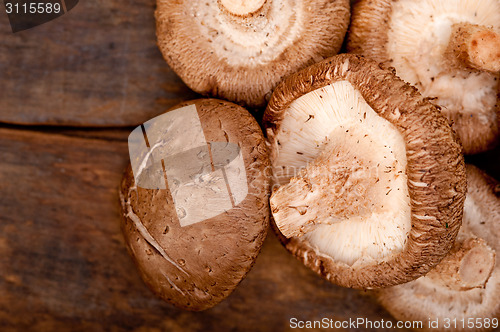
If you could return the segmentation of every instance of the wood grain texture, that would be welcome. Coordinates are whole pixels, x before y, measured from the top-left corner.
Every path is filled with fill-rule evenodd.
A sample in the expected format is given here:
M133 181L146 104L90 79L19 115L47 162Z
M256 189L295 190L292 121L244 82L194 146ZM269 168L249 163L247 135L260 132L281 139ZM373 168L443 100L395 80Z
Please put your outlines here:
M35 28L12 34L6 14L0 12L0 122L22 124L42 124L84 126L132 126L150 119L183 100L195 98L195 96L168 67L156 45L154 12L155 0L135 1L83 0L71 11L57 19Z
M117 188L128 159L127 146L121 135L114 133L110 136L117 139L108 140L105 135L82 130L77 136L68 136L67 132L49 133L0 127L0 326L2 331L129 331L289 331L289 318L294 317L305 320L328 318L339 320L362 317L374 320L391 320L390 316L370 298L356 291L335 286L319 278L286 252L271 232L253 269L232 295L217 306L205 312L195 313L180 310L156 298L144 285L127 253L119 227L120 217Z

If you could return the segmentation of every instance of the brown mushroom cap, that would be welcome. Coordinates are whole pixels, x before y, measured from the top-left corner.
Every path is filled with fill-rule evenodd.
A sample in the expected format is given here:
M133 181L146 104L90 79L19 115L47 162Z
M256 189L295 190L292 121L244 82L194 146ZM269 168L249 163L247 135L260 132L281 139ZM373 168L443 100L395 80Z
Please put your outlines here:
M417 87L424 97L432 98L451 122L462 142L465 153L472 154L491 149L498 141L499 134L500 108L498 97L500 86L500 4L497 0L465 1L459 4L454 0L426 1L406 0L397 1L389 0L360 0L353 7L352 22L349 30L347 47L350 52L363 55L383 64L395 68L398 76Z
M375 293L382 304L396 319L414 321L420 320L424 322L424 331L446 330L455 331L485 331L493 329L492 319L500 319L500 267L498 263L498 256L493 255L500 249L500 224L498 223L500 215L500 198L494 188L499 184L474 166L467 165L468 191L464 211L463 225L457 242L454 248L446 258L425 276L409 283L379 290ZM456 327L452 324L448 330L444 324L447 319L460 321ZM439 320L439 329L429 327L426 323L429 319L433 321ZM470 321L474 321L474 330L466 324ZM476 325L477 321L481 321L483 327ZM470 286L464 288L464 280ZM491 323L487 326L484 324L487 320ZM462 323L463 318L465 322L465 327Z
M336 54L340 49L349 22L350 10L349 0L292 1L288 0L252 0L186 1L158 0L156 13L158 45L169 65L191 89L204 95L216 96L253 107L264 106L268 97L276 85L287 75L318 61Z
M168 179L170 162L174 163L182 157L164 160L164 170L169 189L145 189L136 183L131 165L127 168L121 185L120 194L123 213L125 217L122 226L128 248L144 281L154 293L163 299L181 308L192 310L202 310L212 307L230 294L250 269L262 245L267 231L269 214L268 200L269 190L269 177L265 172L269 165L268 152L261 129L252 116L240 106L224 101L212 99L200 99L176 105L171 111L186 114L188 106L194 106L206 140L211 146L210 158L215 166L216 152L213 142L228 142L239 146L246 173L247 195L240 197L241 203L236 202L237 193L231 182L232 170L225 169L224 179L229 189L224 186L223 190L231 190L233 208L200 222L183 225L181 219L185 216L179 214L180 207L172 196L173 189L177 193L184 189L191 195L196 195L190 188L194 185L187 178L171 186L173 179ZM210 208L218 208L221 201L214 201L210 192L194 202L195 206L187 215L208 213ZM155 139L169 146L179 143L183 146L189 143L164 134L171 130L169 122L160 127L160 137ZM217 183L216 169L201 180ZM190 161L176 165L183 171L191 168ZM148 155L138 164L147 165ZM152 135L146 128L150 145ZM147 166L138 176L149 172ZM211 190L217 190L214 185Z
M465 172L461 148L448 123L435 106L422 97L415 89L372 61L356 55L342 54L326 60L290 76L275 89L264 116L276 185L282 184L271 196L271 209L277 226L286 233L279 235L287 249L313 270L332 282L346 287L361 288L376 288L408 282L426 273L440 261L450 249L460 226L466 189ZM378 188L373 180L376 175L389 177L386 183L393 181L390 188ZM364 241L350 256L342 256L343 247L355 245ZM385 195L394 195L388 204L400 204L395 208L384 208ZM307 234L298 237L283 226L292 221L291 228ZM335 190L344 201L340 205L333 201ZM294 200L311 202L311 206L298 206ZM366 198L374 205L355 202ZM386 214L377 215L375 209L383 208ZM329 209L332 219L325 218L324 212ZM375 161L391 159L391 165ZM350 223L356 226L352 229L341 226ZM360 211L359 216L358 220L351 217ZM393 247L385 251L386 242ZM330 166L321 159L331 160ZM287 169L301 170L298 174ZM358 210L343 212L352 207ZM362 171L368 163L368 172ZM355 196L360 188L361 196ZM304 218L300 227L301 214Z

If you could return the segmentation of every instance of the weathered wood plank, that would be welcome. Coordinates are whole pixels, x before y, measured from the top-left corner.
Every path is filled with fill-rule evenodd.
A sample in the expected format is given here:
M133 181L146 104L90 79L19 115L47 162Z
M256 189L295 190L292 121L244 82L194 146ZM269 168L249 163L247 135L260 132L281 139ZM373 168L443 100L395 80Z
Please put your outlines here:
M83 130L78 136L69 137L66 132L48 133L0 128L0 326L2 331L34 330L39 331L71 330L114 331L136 330L141 331L288 331L290 317L306 320L320 319L324 317L341 320L363 317L373 320L391 320L390 316L368 297L353 290L336 287L319 278L286 252L273 235L269 234L262 251L253 269L230 297L214 308L200 313L185 312L156 299L141 281L126 251L119 227L120 217L117 188L123 170L128 160L126 142L121 139L106 140L94 137L109 137Z
M136 125L164 112L167 108L181 101L196 97L168 67L156 45L154 13L155 0L135 1L113 1L89 0L81 2L71 11L57 19L35 28L13 34L5 14L0 12L0 122L24 124L48 124L86 126L115 126Z

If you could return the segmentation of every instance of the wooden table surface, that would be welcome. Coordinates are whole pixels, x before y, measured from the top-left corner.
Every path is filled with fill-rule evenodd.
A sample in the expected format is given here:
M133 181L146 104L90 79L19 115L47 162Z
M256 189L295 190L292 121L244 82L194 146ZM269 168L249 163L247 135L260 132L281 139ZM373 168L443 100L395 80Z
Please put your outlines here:
M133 127L159 114L180 101L196 97L165 64L155 44L153 12L154 1L86 0L61 18L30 30L12 34L7 19L0 14L0 331L289 331L289 319L313 320L325 317L337 320L357 318L393 320L368 294L332 285L316 276L285 251L271 232L253 269L230 297L214 308L200 313L182 311L156 298L141 281L127 252L119 229L120 217L117 188L128 159L126 139ZM500 179L500 149L467 159Z
M86 0L80 2L73 10L53 21L32 29L12 34L6 14L0 13L0 121L18 124L50 124L80 126L129 126L142 123L163 112L167 108L183 100L196 97L168 67L156 45L154 13L154 0L131 1L101 0Z

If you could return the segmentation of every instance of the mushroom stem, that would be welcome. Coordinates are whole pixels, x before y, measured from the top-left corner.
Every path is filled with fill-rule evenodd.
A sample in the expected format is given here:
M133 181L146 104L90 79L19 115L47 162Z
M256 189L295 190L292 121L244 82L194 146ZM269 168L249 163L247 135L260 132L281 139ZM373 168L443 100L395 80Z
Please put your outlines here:
M425 276L430 278L436 283L454 290L466 290L484 287L493 272L495 264L495 251L488 246L484 240L477 238L469 238L461 242L457 241L454 247L446 257L432 270Z
M500 35L492 29L483 26L467 23L462 23L458 24L454 24L452 28L452 32L449 43L445 52L445 56L456 66L476 69L484 71L495 72L500 72Z
M266 0L219 0L223 7L233 15L242 16L247 16L252 14L260 10L265 4Z

